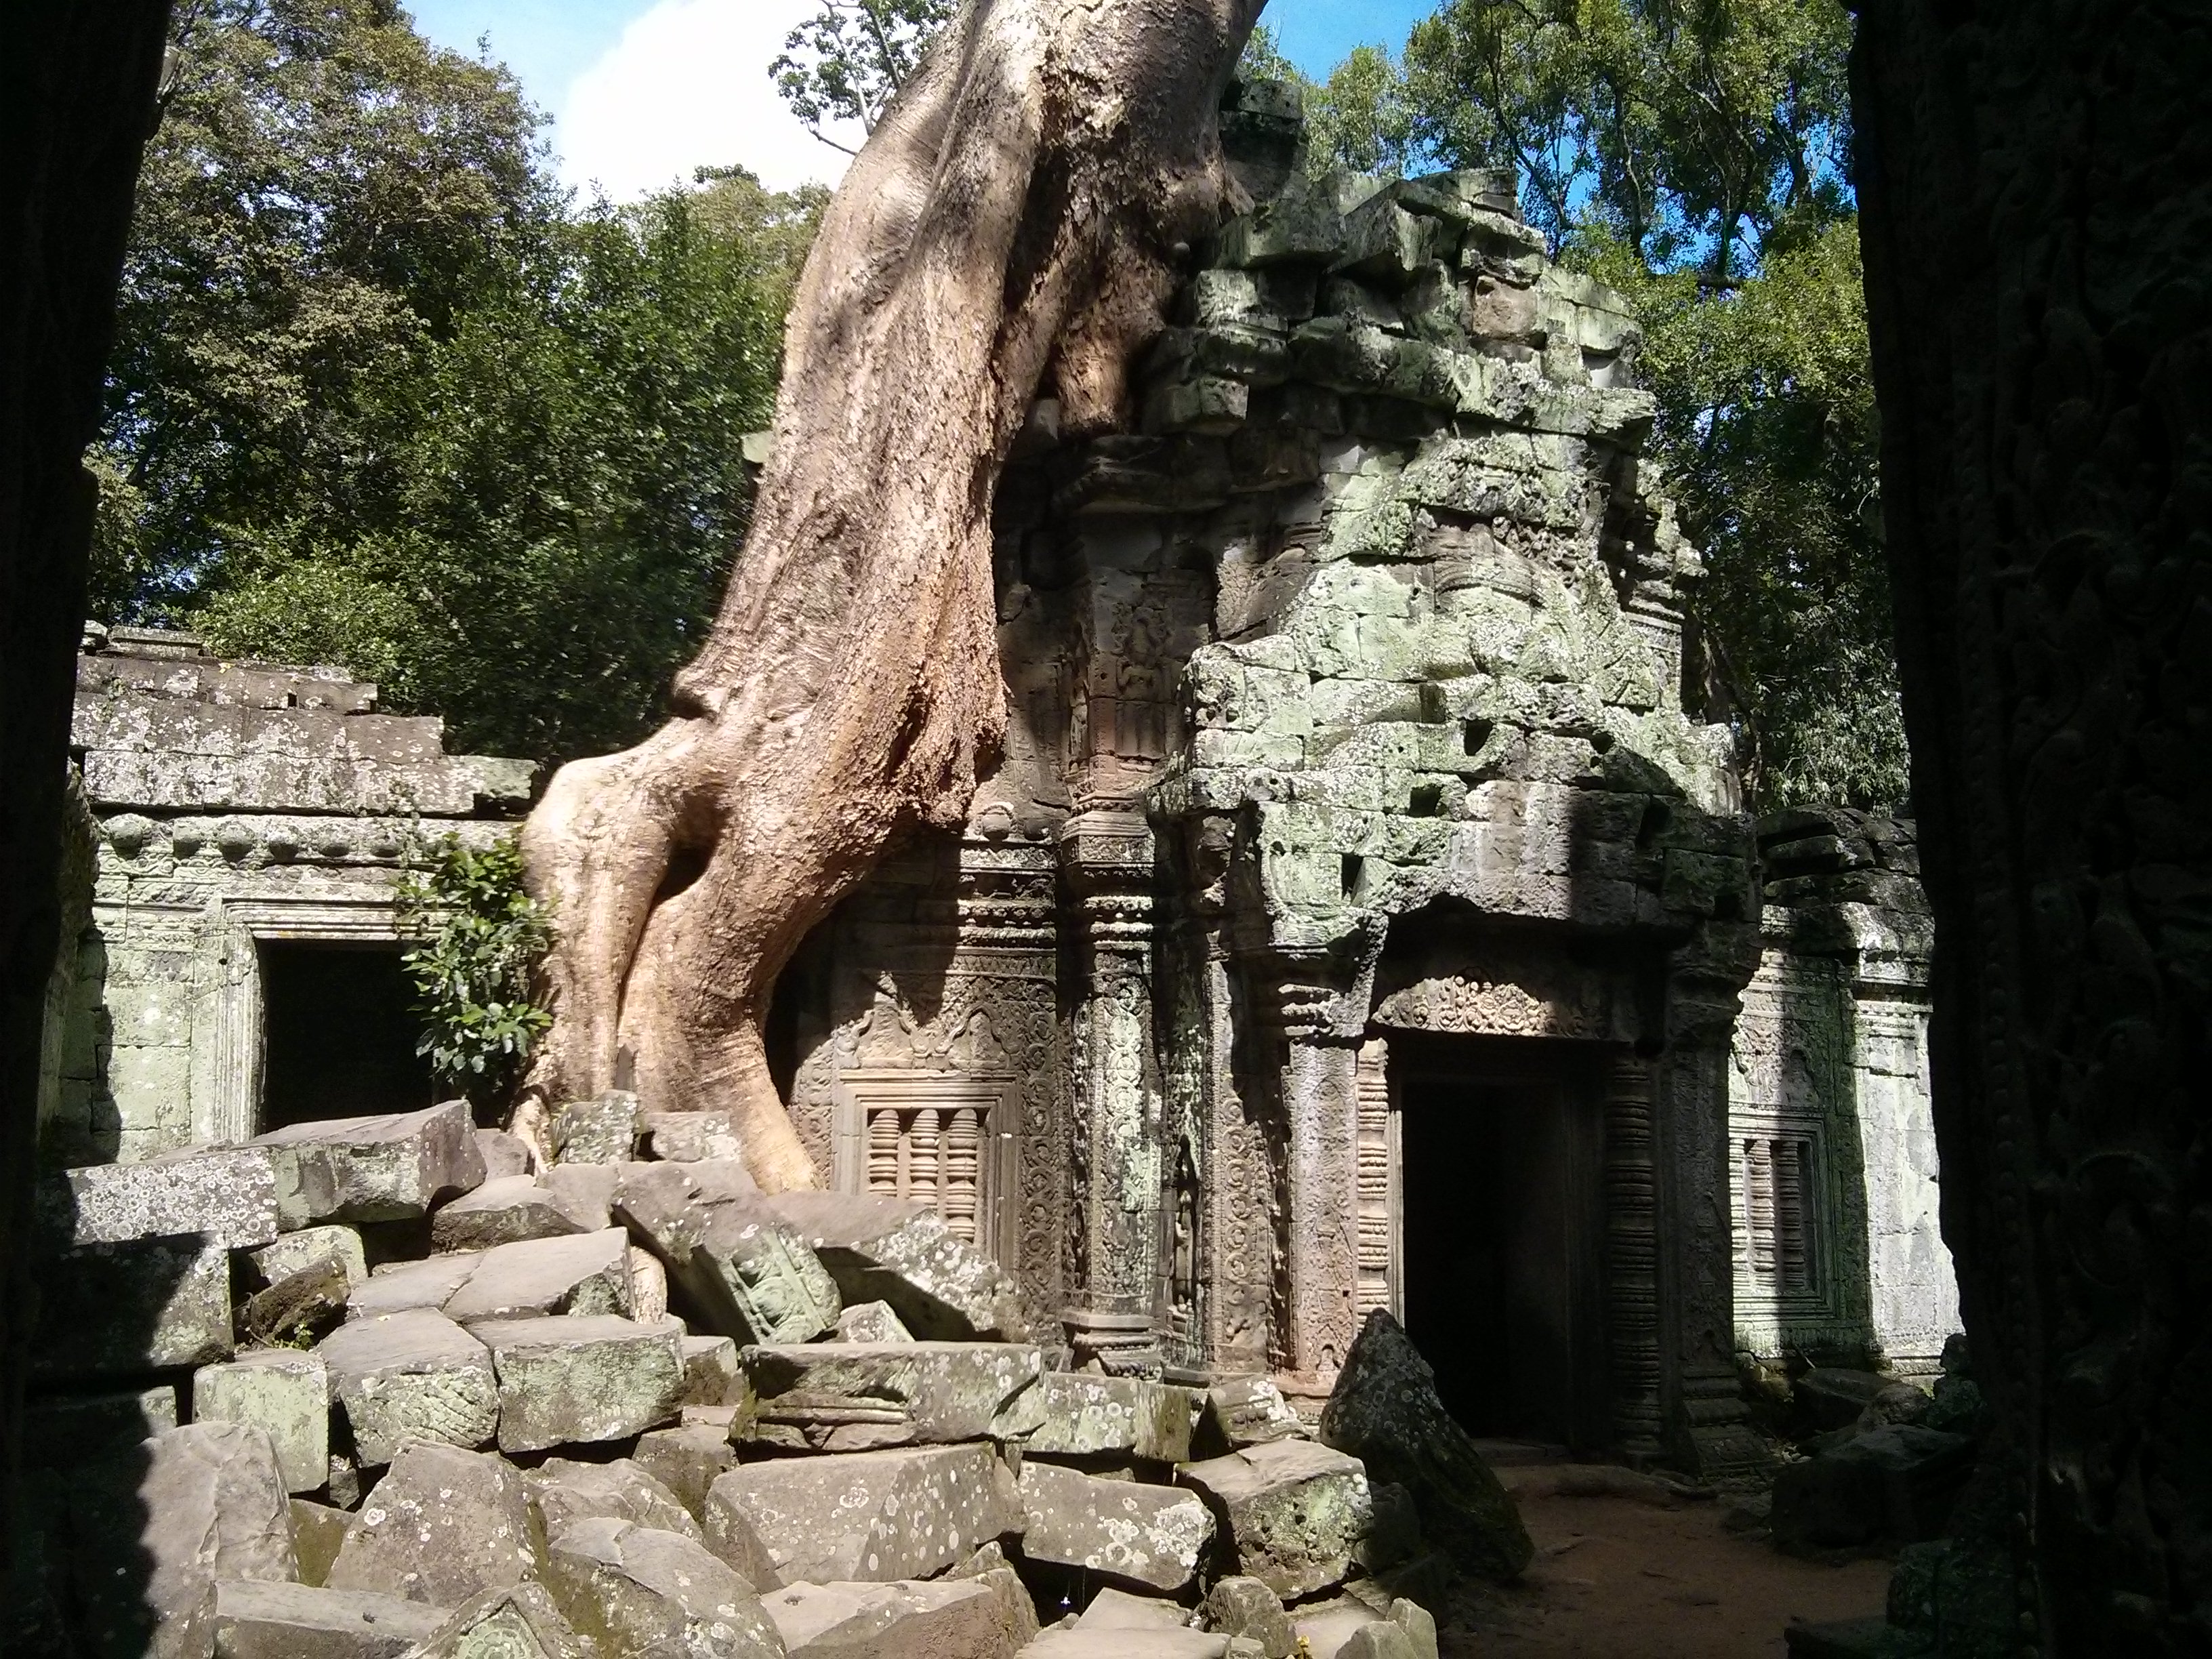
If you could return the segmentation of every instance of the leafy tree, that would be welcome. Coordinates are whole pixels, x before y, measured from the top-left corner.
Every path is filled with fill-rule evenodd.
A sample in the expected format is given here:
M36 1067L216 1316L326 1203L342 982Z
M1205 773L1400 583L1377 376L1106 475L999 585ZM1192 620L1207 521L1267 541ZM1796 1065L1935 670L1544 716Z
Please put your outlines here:
M821 12L790 33L784 52L769 67L781 96L813 135L831 147L854 153L823 131L826 123L857 123L870 132L892 96L914 69L928 39L954 15L954 0L829 0Z
M417 1051L429 1059L435 1079L487 1107L504 1100L515 1085L538 1040L550 1024L550 1012L533 1000L533 980L550 941L550 908L527 894L519 839L509 835L474 848L450 832L415 849L412 866L400 878L395 892L401 927L422 941L402 957L416 992L416 1011L424 1022Z

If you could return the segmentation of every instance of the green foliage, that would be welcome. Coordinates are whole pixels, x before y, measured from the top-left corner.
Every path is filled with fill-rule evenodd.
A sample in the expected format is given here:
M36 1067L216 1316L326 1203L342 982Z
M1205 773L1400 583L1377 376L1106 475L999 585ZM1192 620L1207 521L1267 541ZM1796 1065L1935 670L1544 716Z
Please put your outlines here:
M92 459L102 489L94 592L107 617L184 619L229 653L344 662L382 682L388 705L444 713L458 747L560 758L628 745L651 726L671 672L696 650L743 539L750 492L738 440L771 417L783 315L823 198L772 195L737 169L634 207L570 209L544 173L535 117L503 70L435 50L374 0L198 0L179 18L179 73L141 181L105 434Z
M518 839L507 836L475 848L449 833L418 848L396 890L402 928L423 941L402 958L418 993L416 1008L426 1028L418 1046L442 1084L459 1088L480 1106L496 1103L518 1083L531 1051L550 1022L550 1013L531 999L535 970L550 942L550 911L526 891Z
M953 16L954 0L828 0L821 12L790 33L784 52L769 67L780 94L804 125L826 144L846 149L822 130L829 123L857 123L871 132L891 97L912 71L930 37Z

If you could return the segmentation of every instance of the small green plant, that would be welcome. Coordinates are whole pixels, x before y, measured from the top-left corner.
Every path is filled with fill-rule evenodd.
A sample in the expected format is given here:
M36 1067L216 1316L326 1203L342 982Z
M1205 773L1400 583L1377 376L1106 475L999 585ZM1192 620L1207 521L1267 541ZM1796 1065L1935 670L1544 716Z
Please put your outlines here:
M517 1085L531 1051L550 1022L550 1013L532 1000L534 972L550 940L550 909L526 891L520 843L511 836L474 847L450 833L418 848L396 890L402 929L422 942L403 957L417 992L416 1009L425 1023L417 1052L428 1056L440 1083L457 1088L478 1106L497 1103Z

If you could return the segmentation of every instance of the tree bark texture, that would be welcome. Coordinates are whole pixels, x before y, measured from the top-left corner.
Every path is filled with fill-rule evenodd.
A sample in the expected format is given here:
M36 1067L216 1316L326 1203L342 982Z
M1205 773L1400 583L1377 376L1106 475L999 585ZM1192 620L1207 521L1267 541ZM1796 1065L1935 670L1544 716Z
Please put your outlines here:
M1997 1407L2010 1488L1998 1521L2017 1571L2012 1638L2051 1653L2202 1653L2212 1647L2212 27L2201 6L1865 0L1854 65L1857 181L1882 440L1882 484L1923 860L1938 926L1931 1045L1947 1237L1956 1257L1976 1371Z
M770 1191L811 1184L817 1176L772 1085L760 1031L776 976L807 931L859 882L902 831L962 822L980 771L994 763L1005 720L995 641L989 517L1003 460L1048 381L1075 432L1119 422L1129 356L1157 330L1182 251L1212 228L1228 185L1218 155L1217 104L1262 0L969 0L886 111L827 211L790 314L773 453L760 482L750 537L705 648L677 680L674 717L636 749L564 767L524 832L533 890L554 902L556 941L548 969L555 1018L518 1122L528 1132L532 1107L629 1083L652 1109L731 1109L756 1177Z
M101 385L141 151L150 128L168 11L166 0L117 0L112 3L33 6L10 11L0 53L0 1559L6 1558L20 1442L21 1391L33 1311L28 1232L46 991L60 941L59 874L75 656L82 629L95 493L80 457L98 428Z

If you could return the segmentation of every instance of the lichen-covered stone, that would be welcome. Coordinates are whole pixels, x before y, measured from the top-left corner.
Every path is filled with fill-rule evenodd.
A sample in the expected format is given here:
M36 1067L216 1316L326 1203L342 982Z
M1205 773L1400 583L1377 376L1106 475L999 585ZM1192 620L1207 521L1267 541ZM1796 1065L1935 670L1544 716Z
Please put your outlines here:
M1171 1463L1187 1461L1192 1454L1193 1396L1184 1389L1138 1378L1107 1376L1092 1373L1047 1372L1042 1380L1042 1420L1025 1447L1030 1454L1049 1456L1118 1456Z
M743 1344L811 1341L834 1329L842 1302L828 1269L793 1230L760 1207L759 1195L741 1167L702 1162L627 1167L614 1196L615 1212L667 1267L673 1285L708 1327Z
M410 1219L427 1214L441 1198L473 1189L484 1180L484 1165L467 1102L456 1100L416 1112L350 1119L303 1121L257 1138L249 1146L273 1148L276 1155L277 1203L288 1229L329 1221L372 1222Z
M726 1336L684 1336L681 1344L685 1377L684 1405L717 1406L738 1403L740 1378L737 1344Z
M373 1271L367 1281L352 1287L347 1300L348 1318L359 1319L415 1310L439 1310L467 1281L482 1259L482 1252L463 1251L434 1255L423 1260L386 1264Z
M1259 1375L1231 1378L1206 1390L1198 1431L1198 1449L1205 1455L1215 1455L1253 1445L1304 1436L1305 1427L1271 1379Z
M633 1159L639 1132L639 1103L635 1094L624 1091L611 1091L593 1099L563 1103L555 1109L550 1124L556 1162L579 1164L617 1164Z
M313 1587L323 1587L353 1518L345 1509L295 1497L290 1504L300 1583Z
M541 1575L522 1473L496 1456L419 1441L402 1448L353 1521L327 1577L329 1588L371 1591L439 1607L457 1607L484 1590L507 1589Z
M46 1233L62 1244L88 1244L193 1234L234 1249L268 1244L281 1231L275 1155L255 1147L204 1147L179 1150L134 1164L112 1164L70 1170L41 1184L39 1214Z
M409 1656L409 1659L607 1659L577 1636L544 1587L534 1581L484 1591L460 1605L429 1641Z
M500 1449L509 1453L625 1438L676 1419L685 1388L679 1323L670 1320L649 1327L611 1315L481 1322L471 1331L491 1352L498 1382Z
M362 1239L357 1230L342 1224L331 1224L289 1231L271 1243L252 1253L251 1261L264 1283L272 1285L290 1276L326 1261L336 1261L341 1267L349 1287L362 1285L369 1276Z
M702 1519L709 1547L759 1587L843 1581L884 1582L933 1576L961 1561L981 1543L1020 1531L1024 1518L1013 1477L992 1446L969 1444L781 1459L741 1465L714 1480Z
M467 1449L491 1441L499 1421L500 1395L489 1348L463 1328L433 1310L418 1309L349 1322L325 1339L315 1351L327 1366L332 1389L344 1410L360 1461L372 1466L389 1463L410 1441L432 1442Z
M551 1315L626 1315L633 1306L628 1236L621 1228L611 1228L598 1232L503 1244L485 1251L465 1280L442 1304L447 1316L464 1324Z
M64 1250L40 1268L39 1326L30 1352L34 1373L58 1376L132 1376L210 1363L228 1358L233 1350L229 1255L225 1248L193 1235L80 1245Z
M590 1518L611 1518L659 1530L679 1533L696 1540L702 1537L697 1522L674 1492L629 1458L599 1463L553 1458L524 1474L531 1502L539 1516L546 1538L555 1538L576 1522Z
M639 1121L649 1155L654 1159L678 1162L741 1159L744 1148L728 1113L724 1111L645 1112Z
M806 1191L779 1194L763 1200L772 1213L795 1229L830 1272L844 1302L886 1301L913 1334L926 1341L1022 1341L1026 1333L1014 1285L999 1265L954 1236L935 1213L917 1204L863 1194Z
M1371 1510L1365 1473L1358 1460L1310 1442L1287 1438L1250 1446L1224 1456L1184 1466L1178 1473L1178 1480L1200 1492L1212 1509L1237 1573L1261 1580L1285 1600L1315 1594L1344 1580L1352 1564L1353 1552L1370 1525Z
M640 1436L632 1456L639 1468L666 1488L694 1518L702 1516L708 1491L714 1481L736 1464L736 1455L726 1431L697 1425L653 1430Z
M1217 1580L1208 1591L1200 1609L1207 1628L1228 1636L1249 1638L1257 1644L1264 1659L1290 1659L1297 1647L1297 1632L1279 1596L1268 1585L1254 1577L1231 1575Z
M791 1659L898 1659L926 1655L931 1659L1010 1659L1036 1632L1036 1620L1018 1580L1008 1589L995 1578L881 1583L801 1583L769 1592L763 1600ZM1013 1579L1010 1570L1000 1567L994 1573Z
M295 1583L246 1581L219 1583L216 1588L212 1623L214 1652L217 1659L399 1659L436 1634L449 1615L441 1609L373 1592L336 1590Z
M759 1598L745 1580L690 1537L606 1516L580 1521L548 1542L546 1571L547 1586L575 1632L615 1659L783 1659L784 1646Z
M732 1439L797 1449L837 1452L975 1440L1019 1440L1033 1433L1042 1417L1041 1352L1032 1346L1009 1344L915 1342L890 1345L830 1343L746 1347L741 1356L745 1389Z
M836 1332L836 1340L847 1343L906 1343L915 1340L886 1302L876 1301L846 1307L839 1313Z
M231 1363L203 1367L193 1375L192 1413L195 1421L227 1421L255 1426L269 1436L289 1492L317 1491L325 1484L328 1473L331 1384L326 1365L319 1355L285 1349L249 1351Z
M514 1175L491 1180L441 1206L432 1219L432 1242L439 1251L479 1250L519 1241L561 1237L586 1231L545 1186L532 1175Z
M1022 1547L1026 1559L1075 1567L1170 1595L1179 1594L1193 1583L1214 1533L1214 1520L1202 1500L1188 1490L1091 1476L1077 1470L1033 1461L1024 1462L1018 1483L1026 1516Z

